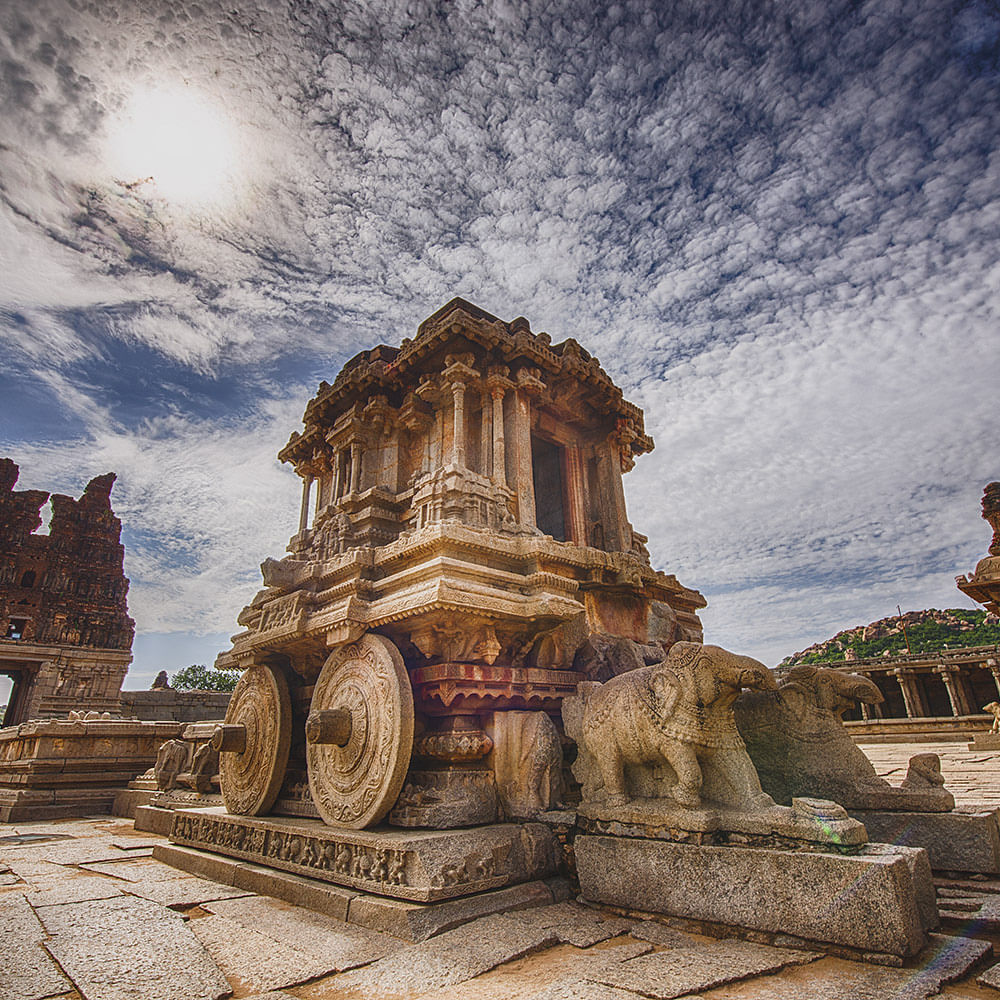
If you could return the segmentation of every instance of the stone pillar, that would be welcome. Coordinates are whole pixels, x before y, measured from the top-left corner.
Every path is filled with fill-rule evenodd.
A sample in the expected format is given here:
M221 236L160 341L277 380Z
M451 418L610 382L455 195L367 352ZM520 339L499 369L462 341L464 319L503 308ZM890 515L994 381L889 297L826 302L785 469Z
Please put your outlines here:
M350 493L358 493L360 484L361 458L361 450L360 445L356 440L350 444L351 466L350 489Z
M310 500L310 496L313 479L312 474L307 474L303 481L303 487L302 500L300 512L299 531L300 534L306 530L308 526Z
M451 386L453 398L453 435L451 460L454 465L462 468L466 467L466 436L464 410L465 384L460 381L455 381Z
M491 453L492 431L492 414L488 395L485 392L482 397L480 449L480 473L487 478L491 478Z
M623 473L620 450L614 434L608 441L608 455L604 463L613 509L609 512L611 516L605 523L605 535L606 547L612 551L630 551L632 547L631 529L627 517L622 477Z
M971 714L966 693L957 666L953 665L942 664L935 667L933 672L940 675L945 685L954 716L962 716Z
M496 482L506 486L506 466L503 403L505 390L502 385L494 383L489 387L492 401L492 478Z
M336 503L339 498L341 491L341 453L339 449L335 449L330 458L330 503Z
M896 668L892 672L900 685L903 697L907 718L920 718L926 716L926 711L923 705L920 693L916 686L912 671L902 668Z
M998 691L998 698L1000 698L1000 666L994 658L988 658L985 662L985 666L990 670Z
M585 467L580 446L576 443L571 443L566 446L565 455L566 488L568 500L568 539L578 545L588 545L585 497Z
M515 462L513 487L517 495L518 509L518 519L521 524L531 527L536 527L536 512L533 481L533 471L531 451L531 404L528 392L520 387L514 394L514 428Z

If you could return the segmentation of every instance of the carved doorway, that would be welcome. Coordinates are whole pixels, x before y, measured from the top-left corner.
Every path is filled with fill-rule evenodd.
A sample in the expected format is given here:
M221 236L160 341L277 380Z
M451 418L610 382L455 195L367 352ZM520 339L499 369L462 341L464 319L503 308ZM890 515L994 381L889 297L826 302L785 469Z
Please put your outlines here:
M6 677L13 683L2 720L2 727L18 725L28 720L29 709L39 665L19 665L15 667L9 664L0 663L0 677Z

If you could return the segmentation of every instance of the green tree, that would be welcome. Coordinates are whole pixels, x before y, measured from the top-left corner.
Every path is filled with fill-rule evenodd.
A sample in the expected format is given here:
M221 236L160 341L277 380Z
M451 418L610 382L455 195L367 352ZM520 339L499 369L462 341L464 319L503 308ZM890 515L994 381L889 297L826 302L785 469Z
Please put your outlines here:
M240 671L227 671L209 668L202 664L193 664L176 672L171 678L171 686L178 690L196 690L226 692L233 692L240 675Z

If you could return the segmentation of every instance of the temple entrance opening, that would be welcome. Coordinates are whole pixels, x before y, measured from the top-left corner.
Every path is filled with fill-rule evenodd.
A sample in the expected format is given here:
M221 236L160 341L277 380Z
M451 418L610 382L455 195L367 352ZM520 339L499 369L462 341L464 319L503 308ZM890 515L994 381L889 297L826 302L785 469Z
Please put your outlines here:
M564 504L563 468L563 448L552 442L532 435L531 447L536 513L536 525L542 533L562 542L567 540Z

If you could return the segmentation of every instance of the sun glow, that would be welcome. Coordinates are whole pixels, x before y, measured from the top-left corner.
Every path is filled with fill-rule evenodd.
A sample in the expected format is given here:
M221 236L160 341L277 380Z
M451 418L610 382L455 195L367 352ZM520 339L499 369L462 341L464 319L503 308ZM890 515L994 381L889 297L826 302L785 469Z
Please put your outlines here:
M111 164L117 180L133 189L150 188L167 200L188 205L223 202L232 193L237 171L237 144L235 132L224 111L205 95L188 87L173 89L137 90L128 104L110 141Z

